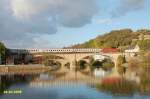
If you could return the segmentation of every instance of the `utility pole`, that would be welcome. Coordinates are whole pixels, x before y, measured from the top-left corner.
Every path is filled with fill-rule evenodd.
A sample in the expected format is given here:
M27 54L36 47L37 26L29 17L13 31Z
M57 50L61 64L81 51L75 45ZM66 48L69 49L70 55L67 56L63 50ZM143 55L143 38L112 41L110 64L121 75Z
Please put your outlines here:
M6 65L6 47L5 50L5 56L4 54L5 62L5 67Z

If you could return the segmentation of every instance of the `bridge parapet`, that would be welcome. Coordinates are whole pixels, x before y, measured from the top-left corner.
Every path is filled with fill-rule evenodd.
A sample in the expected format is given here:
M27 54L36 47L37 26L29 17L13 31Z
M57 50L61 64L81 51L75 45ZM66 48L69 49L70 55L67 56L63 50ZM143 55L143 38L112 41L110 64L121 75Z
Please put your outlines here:
M13 53L100 53L101 51L101 49L90 49L86 48L88 49L11 49L9 50Z

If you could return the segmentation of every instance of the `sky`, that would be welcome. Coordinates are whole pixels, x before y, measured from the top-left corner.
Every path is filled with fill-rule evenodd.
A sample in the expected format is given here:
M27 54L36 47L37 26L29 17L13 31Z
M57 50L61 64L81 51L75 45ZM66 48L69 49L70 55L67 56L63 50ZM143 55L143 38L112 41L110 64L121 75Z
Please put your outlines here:
M110 32L111 30L115 30L127 28L131 28L135 31L141 29L150 29L150 0L0 0L0 41L4 43L7 48L60 48L69 46L87 41L94 38L99 35Z

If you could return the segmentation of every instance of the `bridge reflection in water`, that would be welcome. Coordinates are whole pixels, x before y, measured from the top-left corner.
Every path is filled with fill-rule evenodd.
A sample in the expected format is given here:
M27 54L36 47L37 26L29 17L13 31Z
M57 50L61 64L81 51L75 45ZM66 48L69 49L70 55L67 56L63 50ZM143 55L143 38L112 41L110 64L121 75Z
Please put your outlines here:
M72 86L76 87L76 86L84 84L85 86L85 84L87 85L91 85L99 83L100 85L101 79L101 78L94 77L90 75L85 75L80 72L76 72L70 71L72 72L66 72L68 73L63 72L59 74L60 73L48 74L42 74L38 77L30 82L30 86L39 87L65 87L63 86L68 87L66 86L71 87L71 86L74 87Z

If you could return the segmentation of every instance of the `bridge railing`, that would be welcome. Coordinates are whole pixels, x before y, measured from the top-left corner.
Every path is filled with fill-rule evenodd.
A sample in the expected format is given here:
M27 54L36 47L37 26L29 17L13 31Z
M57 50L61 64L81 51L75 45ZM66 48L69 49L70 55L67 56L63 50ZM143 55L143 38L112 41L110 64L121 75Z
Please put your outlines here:
M16 53L39 53L43 52L46 53L44 52L55 53L59 53L68 52L66 53L71 52L82 52L80 53L85 52L97 52L97 53L101 51L101 49L10 49L11 52Z

